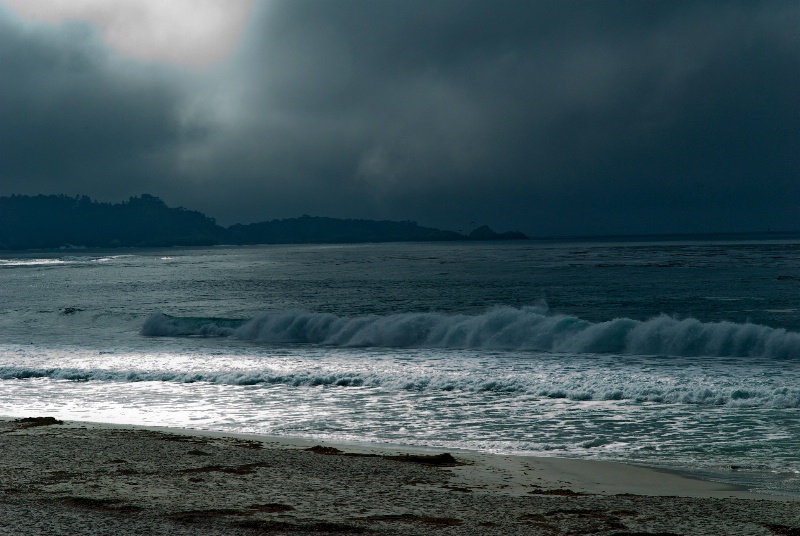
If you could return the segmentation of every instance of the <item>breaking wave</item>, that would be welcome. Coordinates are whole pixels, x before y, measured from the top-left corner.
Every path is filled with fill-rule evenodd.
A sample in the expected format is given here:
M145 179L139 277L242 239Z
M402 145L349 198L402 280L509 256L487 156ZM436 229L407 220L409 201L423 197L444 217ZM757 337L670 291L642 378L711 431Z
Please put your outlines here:
M675 356L764 357L784 359L800 358L800 333L750 323L702 322L693 318L681 319L663 315L644 321L622 318L594 323L569 315L552 313L543 305L521 308L497 307L476 315L429 313L407 313L378 316L341 317L332 314L297 311L265 313L248 320L170 316L160 313L150 314L140 330L144 336L195 337L229 337L265 343L307 343L344 347L441 348L498 350L525 350L545 352L604 353Z
M50 267L80 264L90 264L105 263L119 259L123 259L127 257L133 257L133 255L92 256L81 256L67 255L69 256L38 258L20 258L0 259L0 268L27 267Z
M512 377L508 375L481 376L472 374L454 375L443 373L396 373L378 372L302 370L283 372L268 369L244 371L207 371L201 372L179 371L17 367L0 367L0 380L52 379L57 381L134 383L142 382L198 383L241 386L266 386L281 385L293 387L372 388L422 392L463 392L521 394L550 400L597 401L618 401L625 400L641 403L678 404L704 406L800 408L800 389L786 386L761 386L747 385L746 379L736 385L706 385L698 383L661 384L653 381L616 381L594 376L556 380L526 375Z

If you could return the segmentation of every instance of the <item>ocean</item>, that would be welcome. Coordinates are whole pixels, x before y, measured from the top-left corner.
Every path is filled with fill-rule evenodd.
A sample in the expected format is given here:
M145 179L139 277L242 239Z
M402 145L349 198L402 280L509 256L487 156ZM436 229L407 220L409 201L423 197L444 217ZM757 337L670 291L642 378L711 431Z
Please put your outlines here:
M61 419L164 426L345 441L620 461L672 470L772 493L800 494L800 240L727 240L710 237L704 240L642 241L537 241L482 243L414 243L3 252L0 256L0 414L13 417L50 415Z

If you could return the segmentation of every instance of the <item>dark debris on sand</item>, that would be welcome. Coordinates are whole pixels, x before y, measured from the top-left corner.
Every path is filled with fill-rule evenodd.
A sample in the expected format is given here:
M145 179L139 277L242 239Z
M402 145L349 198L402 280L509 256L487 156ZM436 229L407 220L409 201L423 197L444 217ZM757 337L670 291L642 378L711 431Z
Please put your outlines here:
M772 524L768 524L764 526L776 534L782 536L800 536L800 528L783 525Z
M66 497L61 500L64 505L86 509L120 513L128 514L142 511L141 507L135 505L125 504L121 499L81 497Z
M455 459L450 453L444 453L433 455L403 454L399 455L384 455L353 453L348 453L336 448L318 445L305 449L305 450L319 454L326 455L348 456L355 457L379 457L388 460L442 467L453 467L465 464Z
M63 425L63 421L53 418L55 417L45 416L43 417L31 417L16 419L12 422L19 424L19 428L31 428L41 426L59 425Z

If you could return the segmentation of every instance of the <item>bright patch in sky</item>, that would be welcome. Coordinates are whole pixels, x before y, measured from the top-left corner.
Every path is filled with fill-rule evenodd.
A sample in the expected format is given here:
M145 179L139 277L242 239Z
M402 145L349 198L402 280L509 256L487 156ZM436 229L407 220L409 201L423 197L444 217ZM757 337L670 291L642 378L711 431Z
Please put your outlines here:
M56 24L69 20L82 20L91 22L99 29L105 42L121 54L145 61L157 61L195 67L207 66L221 60L233 51L242 34L249 15L253 7L253 0L0 0L0 4L4 4L16 12L21 17L35 21Z

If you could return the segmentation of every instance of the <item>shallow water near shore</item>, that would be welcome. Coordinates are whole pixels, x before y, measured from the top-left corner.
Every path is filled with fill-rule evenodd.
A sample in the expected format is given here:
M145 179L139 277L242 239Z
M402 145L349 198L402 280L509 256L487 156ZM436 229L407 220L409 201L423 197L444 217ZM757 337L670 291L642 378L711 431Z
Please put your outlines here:
M800 241L615 243L397 244L104 251L5 253L0 260L0 390L3 415L50 415L64 419L195 428L235 432L611 460L669 468L766 492L800 494L800 386L800 313L795 306L800 290Z

